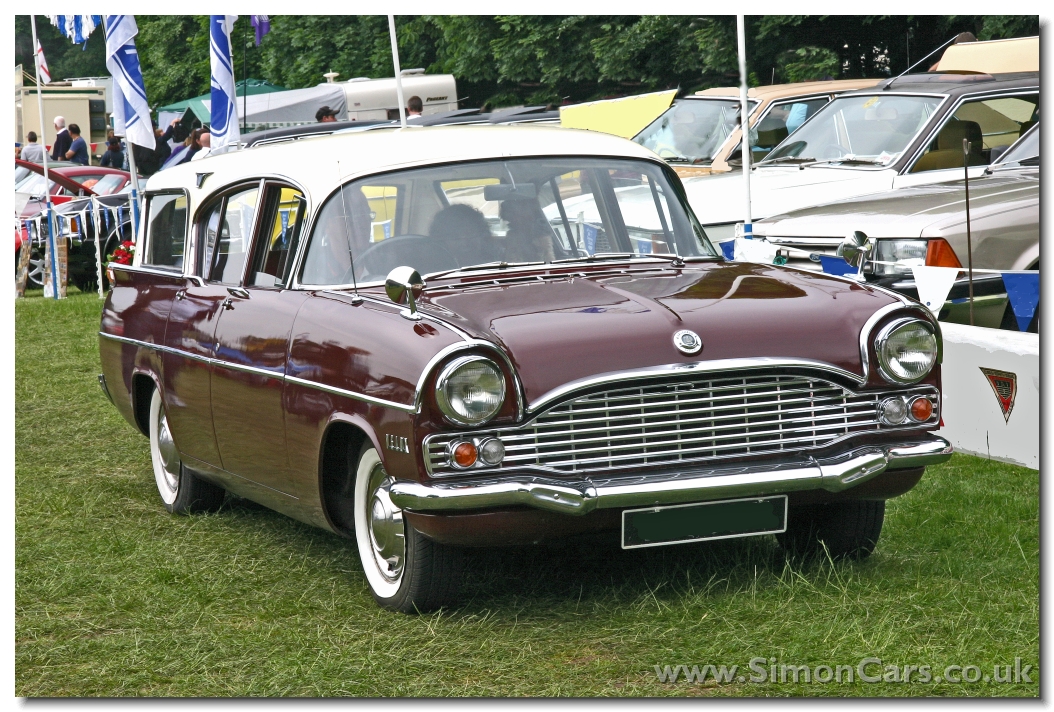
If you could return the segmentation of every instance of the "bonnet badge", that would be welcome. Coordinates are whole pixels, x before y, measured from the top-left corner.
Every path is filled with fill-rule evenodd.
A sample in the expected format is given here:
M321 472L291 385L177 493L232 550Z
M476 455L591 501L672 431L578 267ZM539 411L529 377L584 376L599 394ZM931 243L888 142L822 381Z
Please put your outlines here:
M685 354L690 355L698 353L702 348L702 342L699 336L695 332L688 330L679 330L673 336L674 344L678 350Z

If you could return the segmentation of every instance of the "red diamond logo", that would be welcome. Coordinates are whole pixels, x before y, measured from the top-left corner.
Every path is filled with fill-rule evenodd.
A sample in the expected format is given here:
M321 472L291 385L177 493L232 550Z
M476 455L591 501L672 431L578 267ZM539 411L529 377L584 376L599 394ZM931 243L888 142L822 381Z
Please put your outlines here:
M1017 386L1017 377L1014 373L980 367L980 369L990 384L995 394L1006 422L1008 421L1015 402Z

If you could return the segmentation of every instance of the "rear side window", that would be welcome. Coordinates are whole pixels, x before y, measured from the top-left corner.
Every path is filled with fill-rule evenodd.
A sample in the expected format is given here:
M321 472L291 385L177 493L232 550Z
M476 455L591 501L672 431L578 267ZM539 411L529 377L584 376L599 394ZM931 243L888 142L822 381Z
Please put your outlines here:
M200 224L200 232L202 275L208 281L231 285L240 285L256 220L257 208L260 189L258 185L225 196L206 211Z
M179 269L183 267L187 220L187 196L181 194L163 194L151 196L148 205L146 232L146 244L142 259L142 265Z
M268 185L266 189L265 205L261 220L262 227L255 244L248 281L249 286L280 287L287 283L292 258L295 254L304 215L305 200L301 192L288 186Z

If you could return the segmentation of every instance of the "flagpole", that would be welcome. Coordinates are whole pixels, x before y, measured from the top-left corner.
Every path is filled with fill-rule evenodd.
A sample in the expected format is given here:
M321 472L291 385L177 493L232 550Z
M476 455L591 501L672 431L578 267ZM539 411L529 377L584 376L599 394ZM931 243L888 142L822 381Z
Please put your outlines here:
M402 128L407 128L406 112L403 89L401 79L401 72L396 33L394 15L389 14L388 17L396 86L400 117L400 123Z
M752 239L752 219L750 185L751 160L749 120L748 111L748 86L746 54L745 15L737 15L738 56L740 76L740 98L741 110L740 114L742 167L744 179L745 193L745 215L743 231L743 237Z
M96 196L91 196L92 214L92 221L95 232L97 267L98 291L100 299L105 298L103 283L103 249L102 242L104 229L99 214L99 204Z
M965 202L967 235L968 271L969 321L971 326L974 326L974 290L973 275L972 252L972 243L970 213L969 204L969 153L971 146L970 142L964 137L963 142L964 176Z
M247 80L248 76L247 67L247 53L246 26L243 24L243 101L242 124L242 130L244 133L247 129L246 119L247 107ZM251 24L251 16L250 17Z
M30 14L33 44L35 73L37 87L37 98L41 129L41 139L44 146L43 170L45 179L44 188L48 221L48 237L46 248L50 254L51 279L54 299L60 299L58 280L57 252L55 242L55 224L51 197L48 158L46 147L45 120L43 108L42 93L43 89L40 77L40 61L36 51L38 40L35 19L35 15Z
M132 189L132 203L130 211L130 216L132 231L132 242L137 243L139 216L139 194L140 188L134 156L134 144L129 140L125 140L128 148L129 166L131 175Z

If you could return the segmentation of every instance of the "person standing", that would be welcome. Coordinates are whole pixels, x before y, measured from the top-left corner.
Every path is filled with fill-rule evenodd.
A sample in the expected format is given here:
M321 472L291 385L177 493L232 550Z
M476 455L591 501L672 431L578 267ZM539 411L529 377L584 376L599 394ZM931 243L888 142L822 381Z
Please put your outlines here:
M417 95L411 96L407 102L407 121L416 120L422 118L423 104L422 100Z
M65 158L74 163L85 166L89 165L89 156L87 144L81 136L78 124L70 124L68 128L69 135L72 137L69 150L65 153Z
M57 161L64 160L67 152L68 152L72 143L72 139L66 127L65 117L59 116L54 117L54 125L57 135L53 147L51 155L52 160Z
M102 156L100 160L100 166L120 169L124 163L124 153L121 149L120 140L115 137L110 137L108 140L107 149Z
M211 136L210 132L203 131L199 137L200 150L193 155L190 160L198 160L207 157L211 151L211 144L210 146Z
M336 116L337 112L333 110L328 106L322 106L316 113L316 121L320 123L332 122L336 122L337 120Z
M45 151L41 145L37 143L37 136L35 132L31 131L27 135L27 144L22 147L21 156L21 160L38 163L43 163Z

